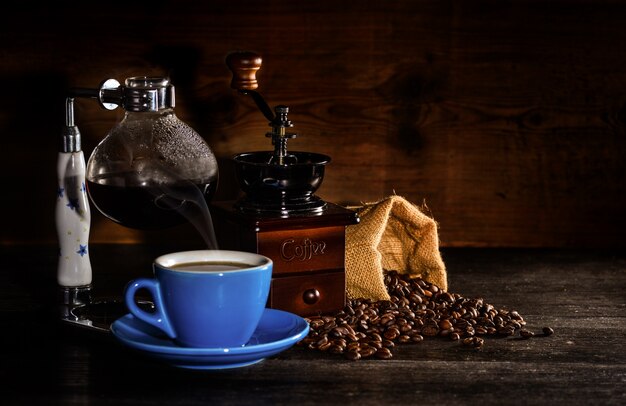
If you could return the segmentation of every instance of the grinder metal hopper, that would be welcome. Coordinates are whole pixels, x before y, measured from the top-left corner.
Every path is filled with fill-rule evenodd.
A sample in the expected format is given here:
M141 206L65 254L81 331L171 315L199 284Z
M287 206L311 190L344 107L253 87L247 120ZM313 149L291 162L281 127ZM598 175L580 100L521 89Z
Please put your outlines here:
M237 180L246 197L237 202L237 207L243 211L261 214L274 213L284 215L299 213L321 212L326 206L325 202L314 194L323 181L325 167L331 160L329 156L311 152L288 151L287 141L297 137L297 133L287 132L294 124L288 119L289 107L282 105L276 106L273 112L260 94L255 91L259 86L255 75L261 65L261 56L250 52L239 52L229 54L226 62L234 75L230 86L244 94L250 95L268 120L271 131L265 134L271 139L274 151L260 151L240 153L234 157Z

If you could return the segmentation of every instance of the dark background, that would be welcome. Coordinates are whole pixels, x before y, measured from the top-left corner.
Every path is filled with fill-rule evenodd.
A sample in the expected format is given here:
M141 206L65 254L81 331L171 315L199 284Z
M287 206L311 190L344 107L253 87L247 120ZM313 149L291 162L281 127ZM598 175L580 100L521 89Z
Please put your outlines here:
M290 148L324 153L333 157L318 195L329 201L346 205L374 201L395 193L421 205L425 203L440 227L441 246L550 247L624 247L626 195L626 2L601 0L513 1L294 1L290 0L254 1L233 0L209 2L176 1L130 2L47 2L42 7L26 0L0 13L0 135L2 155L2 245L57 241L54 220L57 151L68 87L97 87L103 79L147 75L169 75L176 87L176 114L203 135L221 162L218 199L231 199L239 195L229 160L235 153L272 148L264 135L268 125L251 100L232 91L225 56L233 50L253 50L263 55L259 90L271 105L288 104L299 137L290 143ZM120 228L92 209L91 242L139 242L172 238L198 240L194 231L185 226L169 231L147 233ZM77 100L76 115L87 156L122 115L122 111L106 112L92 100Z

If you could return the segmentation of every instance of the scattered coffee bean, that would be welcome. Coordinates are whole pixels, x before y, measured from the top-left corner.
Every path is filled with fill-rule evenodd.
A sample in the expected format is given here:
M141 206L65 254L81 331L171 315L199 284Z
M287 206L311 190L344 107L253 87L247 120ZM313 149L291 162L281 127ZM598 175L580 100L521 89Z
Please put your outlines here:
M332 354L342 354L346 359L355 360L371 357L382 359L390 359L393 355L392 350L397 344L409 345L423 341L425 337L445 337L454 341L460 341L463 346L474 348L483 347L484 341L483 336L513 336L518 330L522 337L535 335L524 328L526 322L516 310L497 309L480 298L466 298L458 294L444 291L438 287L420 278L412 278L406 274L401 274L396 271L386 271L384 275L385 284L390 295L390 300L375 301L361 298L349 300L345 308L330 315L308 317L310 331L307 337L299 342L299 346ZM553 330L546 326L543 330L544 335L553 334Z
M521 329L519 332L520 336L525 339L528 339L534 337L535 334L531 331L525 329Z
M462 340L462 343L464 346L476 348L482 347L484 343L484 339L474 336L470 336L472 337L467 337Z
M552 328L548 327L543 327L542 331L544 336L550 336L550 335L554 334L554 330Z

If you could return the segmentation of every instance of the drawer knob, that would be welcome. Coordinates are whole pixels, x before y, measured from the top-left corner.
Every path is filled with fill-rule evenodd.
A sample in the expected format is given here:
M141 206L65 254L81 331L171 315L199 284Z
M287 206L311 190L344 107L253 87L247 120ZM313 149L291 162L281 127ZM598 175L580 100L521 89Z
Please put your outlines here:
M307 304L311 305L316 303L319 301L320 295L319 291L314 288L306 290L303 294L303 301Z

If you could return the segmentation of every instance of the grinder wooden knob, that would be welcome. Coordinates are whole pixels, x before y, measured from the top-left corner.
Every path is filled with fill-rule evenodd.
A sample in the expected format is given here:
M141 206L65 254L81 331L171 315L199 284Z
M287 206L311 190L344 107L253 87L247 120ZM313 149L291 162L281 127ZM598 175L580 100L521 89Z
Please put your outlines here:
M320 293L317 289L313 288L306 290L303 294L303 300L306 304L311 305L312 305L318 302L320 298Z
M228 55L226 59L226 64L233 73L233 77L231 83L231 87L238 90L254 90L258 88L258 83L255 75L262 65L262 59L260 55L250 51L236 51Z

